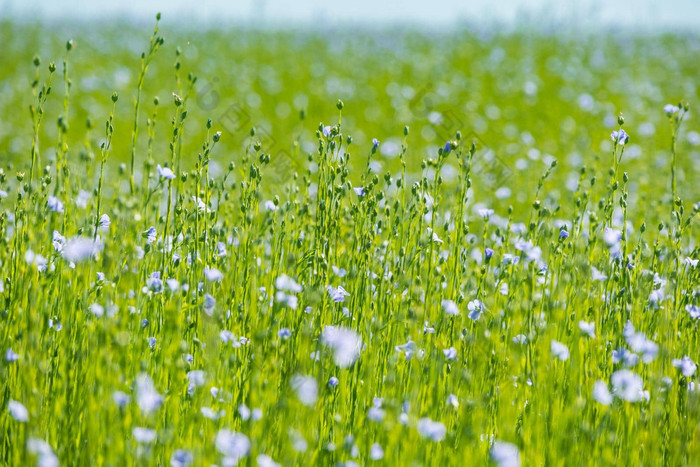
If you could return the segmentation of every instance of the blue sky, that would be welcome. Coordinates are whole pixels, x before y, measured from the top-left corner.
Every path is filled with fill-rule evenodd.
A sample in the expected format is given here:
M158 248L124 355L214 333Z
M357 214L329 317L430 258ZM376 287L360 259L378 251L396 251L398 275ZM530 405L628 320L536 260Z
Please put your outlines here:
M448 25L464 19L477 22L499 22L513 25L527 18L531 22L554 21L572 24L614 26L614 25L689 29L700 27L700 0L672 0L666 1L644 0L566 0L562 1L542 0L504 0L496 1L474 0L354 0L350 1L322 0L152 0L103 2L92 0L0 0L0 16L12 15L31 16L38 15L45 18L89 18L115 15L149 19L156 10L173 19L195 19L200 22L209 23L223 21L305 24L324 22L341 23L345 21L378 23L403 22L431 25Z

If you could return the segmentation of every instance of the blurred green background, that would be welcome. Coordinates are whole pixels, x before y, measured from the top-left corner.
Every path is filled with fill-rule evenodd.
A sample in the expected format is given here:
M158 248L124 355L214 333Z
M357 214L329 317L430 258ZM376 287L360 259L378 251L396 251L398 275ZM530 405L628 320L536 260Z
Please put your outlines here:
M174 68L178 46L183 79L189 72L199 78L189 98L182 160L192 164L205 136L205 122L210 117L223 136L215 155L220 167L241 158L252 126L272 159L269 175L284 181L307 168L307 154L316 150L314 133L320 122L333 125L338 121L337 99L343 99L342 130L354 138L350 151L354 167L363 167L374 137L382 142L372 167L376 173L397 172L404 125L410 126L407 157L409 172L417 174L422 160L432 156L460 129L466 141L477 140L476 175L483 177L490 191L475 194L475 200L489 199L490 207L520 206L534 191L535 178L556 158L560 165L549 182L548 197L555 198L574 186L582 165L604 177L612 146L609 135L622 111L631 137L622 165L631 174L631 202L666 202L668 197L639 201L641 194L669 191L670 129L662 105L687 100L692 107L679 140L679 184L681 197L694 202L698 200L697 178L700 159L700 127L693 111L698 95L700 38L697 34L632 28L548 31L531 26L514 26L500 32L494 25L412 26L401 25L267 28L240 24L230 27L195 27L164 16L160 29L166 41L148 71L144 86L137 162L145 158L147 118L154 112L153 97L161 98L153 159L162 165L168 158L167 136L174 109L171 94L177 90ZM133 106L141 53L147 49L153 20L32 20L16 18L0 22L3 53L0 57L0 158L18 170L27 167L31 135L30 105L35 53L42 57L41 79L45 81L49 60L58 66L41 133L41 157L44 162L55 157L58 118L63 110L62 62L67 38L77 44L69 56L68 75L72 82L68 139L73 157L82 150L88 116L96 127L91 136L98 142L116 90L121 96L117 106L114 147L110 162L111 170L130 157ZM443 175L448 183L456 172L448 163Z

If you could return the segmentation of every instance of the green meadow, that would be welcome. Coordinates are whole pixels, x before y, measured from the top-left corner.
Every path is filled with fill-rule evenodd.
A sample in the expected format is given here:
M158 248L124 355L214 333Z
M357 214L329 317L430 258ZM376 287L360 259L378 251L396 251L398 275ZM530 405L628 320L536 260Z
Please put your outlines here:
M0 22L0 465L17 466L458 465L698 465L700 457L700 390L696 363L700 358L700 226L700 124L695 115L700 89L700 35L685 32L501 30L476 24L448 29L342 27L266 30L244 26L196 29L162 18L155 26L123 22Z

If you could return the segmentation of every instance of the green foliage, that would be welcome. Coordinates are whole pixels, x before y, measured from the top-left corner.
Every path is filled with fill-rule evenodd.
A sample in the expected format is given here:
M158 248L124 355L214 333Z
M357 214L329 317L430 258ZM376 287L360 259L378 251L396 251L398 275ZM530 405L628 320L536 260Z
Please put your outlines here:
M693 361L699 361L698 177L700 134L686 102L663 109L668 100L697 101L698 36L546 36L531 32L507 33L328 32L193 31L159 23L152 35L122 24L71 26L68 43L61 28L2 22L0 157L0 321L0 463L7 465L51 464L55 457L64 465L176 465L191 452L195 465L265 462L264 454L284 465L370 464L381 453L387 465L479 465L491 460L505 466L503 441L511 444L525 465L692 464L700 457L700 398Z

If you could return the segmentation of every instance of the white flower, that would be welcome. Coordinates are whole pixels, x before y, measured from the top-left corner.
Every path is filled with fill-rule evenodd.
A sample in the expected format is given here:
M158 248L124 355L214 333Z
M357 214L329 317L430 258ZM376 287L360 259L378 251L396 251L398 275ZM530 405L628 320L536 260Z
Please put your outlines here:
M59 233L58 231L54 230L53 232L52 243L56 252L61 252L66 242L66 238Z
M301 433L293 429L289 429L289 437L292 443L292 448L297 452L304 453L308 448L308 444L306 440Z
M296 309L298 304L298 300L296 296L286 293L280 290L278 290L275 295L275 301L280 304L287 307L292 309Z
M526 344L528 341L527 336L526 336L522 334L518 334L512 338L512 341L517 344Z
M697 266L700 260L698 259L693 259L689 257L685 257L683 262L692 268L698 267Z
M700 319L700 307L696 305L691 304L687 304L685 308L686 310L689 314L692 319Z
M209 212L209 211L206 205L203 200L196 196L192 196L192 199L200 213Z
M578 322L580 330L584 333L588 335L591 338L595 338L595 323L593 322L589 323L583 320L582 320Z
M443 309L446 314L454 316L459 315L460 312L455 302L451 300L442 300L441 305Z
M265 209L272 212L277 211L278 208L273 201L269 200L264 203L264 205Z
M612 246L616 244L621 241L622 235L620 231L615 229L610 228L606 228L603 237L605 242L608 246Z
M307 406L311 406L315 404L318 398L318 385L316 380L311 376L306 376L297 374L292 377L291 384L292 388L295 392L301 403Z
M591 266L591 270L592 280L595 281L604 281L606 280L608 276L603 273L595 267Z
M451 348L443 349L443 353L448 360L454 360L457 356L457 350L453 347L449 347Z
M540 260L542 255L541 247L535 245L529 240L518 239L514 244L515 249L524 253L525 253L525 260L528 262L536 262ZM506 255L504 255L504 262L506 259Z
M689 377L693 376L696 370L697 370L697 366L690 357L685 356L681 359L673 359L672 363L674 367L679 368L684 376Z
M99 220L99 228L103 231L107 231L109 228L111 224L111 220L108 214L102 214Z
M157 165L157 171L161 179L173 180L176 177L173 171L168 167L162 167L159 165Z
M234 465L239 460L246 457L250 453L251 444L249 439L246 435L226 429L222 429L217 432L215 440L215 445L218 451L233 463L228 465Z
M259 467L280 467L280 464L274 461L273 458L265 454L259 454L256 459L258 466Z
M489 451L492 461L500 467L518 467L521 465L518 447L513 444L501 441L495 441Z
M163 398L156 390L153 382L149 375L142 373L136 377L136 401L140 409L144 414L148 414L158 409L163 402Z
M607 228L606 227L603 237L606 244L609 250L611 257L617 258L621 256L622 253L621 246L622 233L618 230Z
M372 421L377 423L382 421L384 419L385 415L385 411L380 407L372 406L368 411L367 417Z
M620 349L613 350L612 355L612 359L613 363L623 362L624 365L630 367L634 366L638 363L639 357L635 354L631 352L623 347L618 348Z
M631 322L628 321L627 325L625 327L625 336L628 344L633 351L641 355L642 361L645 363L650 363L657 357L659 349L658 345L652 341L647 339L646 334L639 332L635 332Z
M224 330L220 331L219 336L223 343L226 344L230 342L232 342L236 340L235 336L231 331L227 330Z
M556 357L563 361L568 360L569 356L569 350L567 346L555 340L552 340L550 345L551 351Z
M211 408L206 406L202 406L200 410L201 414L206 418L215 421L219 420L221 417L225 415L225 411L221 410L217 412Z
M603 405L608 405L612 403L613 397L608 388L608 386L604 381L599 380L594 383L593 390L593 396L596 401Z
M480 300L476 299L469 302L467 307L469 312L468 315L469 318L475 321L479 318L483 309L483 304Z
M179 289L180 285L178 280L173 278L168 278L165 282L171 292L175 292Z
M677 106L670 104L666 104L663 108L664 111L669 118L678 112L679 112L680 108Z
M53 212L59 213L63 213L64 209L64 206L62 202L57 198L53 196L49 196L48 199L47 204L49 209Z
M486 220L491 217L494 213L494 210L492 209L478 209L478 212L479 216Z
M20 359L20 355L14 351L13 350L12 348L8 348L6 351L5 356L6 361L10 363L15 362Z
M81 189L78 195L75 200L76 205L84 209L87 207L87 203L91 195L90 193L86 191Z
M212 316L216 303L216 299L211 295L209 294L205 294L203 304L203 309L208 316Z
M94 314L98 318L103 316L104 314L104 307L97 303L93 303L89 308L89 311Z
M241 404L238 408L238 412L242 419L245 421L249 420L250 418L251 411L250 410L245 404Z
M377 443L375 443L371 446L370 451L370 458L375 461L383 459L384 455L384 451L382 447Z
M417 346L414 341L410 340L405 344L395 346L395 350L400 353L404 354L406 360L410 360L417 350Z
M506 265L511 264L515 265L519 263L520 259L520 257L512 254L506 253L507 254L503 254L502 259L503 257L503 263Z
M35 253L31 250L27 250L25 254L25 260L28 264L32 264L36 265L38 271L42 272L46 271L48 260L43 256L41 254Z
M348 272L344 269L334 265L333 264L332 269L335 275L341 278L345 277L347 273Z
M660 289L655 289L650 292L648 300L649 300L650 304L655 305L657 305L665 299L665 294L663 288L658 288Z
M337 303L345 301L345 297L350 296L350 295L341 285L336 288L329 285L326 287L331 299L331 300Z
M217 252L217 256L222 257L223 257L227 256L227 252L226 245L224 242L217 242L216 246Z
M458 397L454 394L450 394L447 399L447 404L453 406L456 410L459 406L459 401Z
M635 373L624 368L613 373L611 377L611 382L613 389L613 394L622 399L631 402L637 402L641 400L643 396L643 381L641 377Z
M135 427L132 431L132 435L137 442L145 444L150 444L155 440L156 436L156 431L152 429L140 427Z
M353 364L359 356L362 349L362 341L359 335L353 330L341 327L327 326L323 329L322 336L322 342L334 350L334 362L341 367L347 367Z
M8 404L8 410L11 416L17 421L22 423L26 423L29 419L29 414L27 408L23 404L19 402L14 400L10 400Z
M300 293L302 290L302 286L298 284L295 280L285 274L281 274L275 281L275 285L278 290L294 293Z
M435 442L440 442L445 438L446 432L446 427L440 422L431 420L430 418L425 417L420 419L417 424L417 430L421 436Z
M48 443L38 438L29 438L27 442L27 450L38 457L37 465L40 467L59 467L59 460Z
M112 395L113 400L116 405L121 408L126 406L130 401L131 399L129 395L121 391L116 390Z
M92 258L101 251L102 247L101 243L90 238L78 236L72 238L65 243L62 248L61 253L64 259L72 263L78 263Z
M206 266L203 270L205 276L207 280L214 282L217 282L223 279L224 275L221 271L215 268L206 268Z
M197 387L204 386L205 382L206 375L204 371L200 370L192 370L187 373L188 385L188 394L192 395Z

